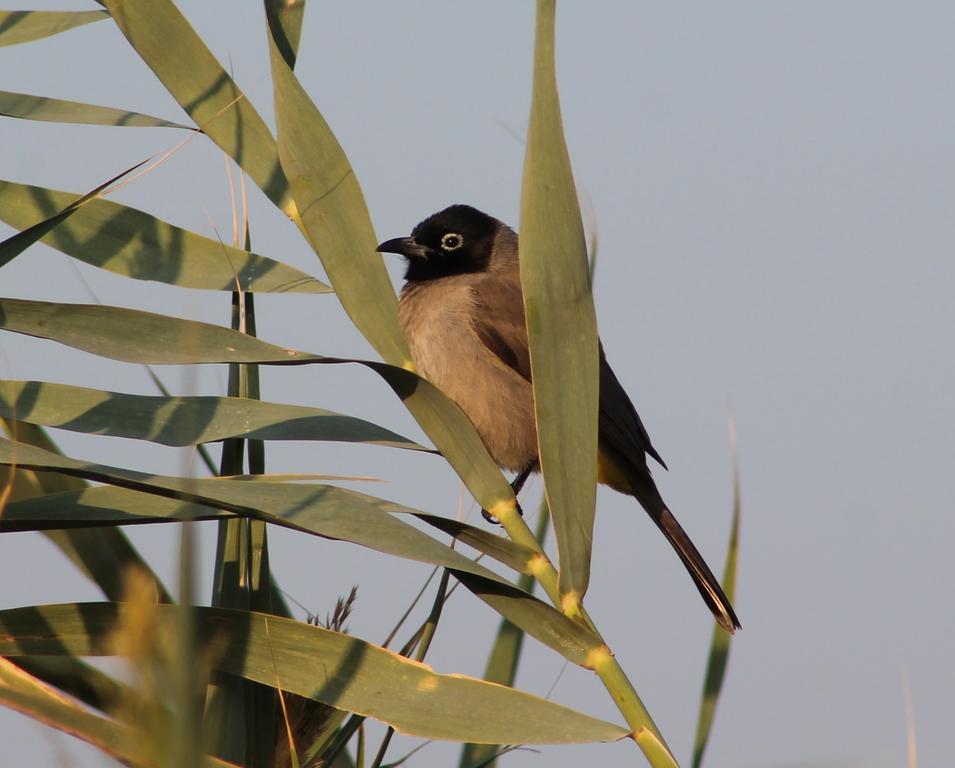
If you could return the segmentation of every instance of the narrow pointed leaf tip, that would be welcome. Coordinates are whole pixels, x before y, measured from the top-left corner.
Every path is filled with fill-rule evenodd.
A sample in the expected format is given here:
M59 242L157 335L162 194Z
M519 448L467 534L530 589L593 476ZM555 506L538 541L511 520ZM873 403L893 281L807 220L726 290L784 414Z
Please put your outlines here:
M112 180L83 196L74 193L0 180L0 218L21 232L0 244L0 266L21 253L25 246L38 240L78 260L123 276L191 288L213 290L300 293L327 293L332 289L317 279L281 262L231 246L170 224L147 213L97 196Z
M19 44L38 40L88 24L110 18L109 14L104 11L61 12L57 11L0 11L0 46Z
M83 124L120 127L168 127L191 130L196 130L189 126L144 114L127 110L54 98L0 90L0 115L22 119L50 122Z

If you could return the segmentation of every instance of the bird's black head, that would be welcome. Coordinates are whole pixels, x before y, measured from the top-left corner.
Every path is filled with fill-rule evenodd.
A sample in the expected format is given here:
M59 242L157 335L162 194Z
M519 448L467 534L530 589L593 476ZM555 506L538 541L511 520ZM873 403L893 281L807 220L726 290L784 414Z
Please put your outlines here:
M490 262L495 236L502 226L501 222L470 206L458 204L449 207L425 219L416 226L409 237L389 240L379 245L377 251L401 254L408 259L405 279L409 281L424 281L457 274L483 272Z

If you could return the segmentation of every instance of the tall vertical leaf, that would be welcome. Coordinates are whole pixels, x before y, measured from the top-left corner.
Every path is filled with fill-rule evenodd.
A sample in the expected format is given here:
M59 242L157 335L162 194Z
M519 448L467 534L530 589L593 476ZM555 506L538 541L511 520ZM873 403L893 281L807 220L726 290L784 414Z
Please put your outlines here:
M560 589L565 610L574 614L588 586L595 499L597 456L598 351L595 313L591 293L585 240L570 161L564 139L555 72L555 32L556 0L538 0L532 101L522 187L520 232L521 274L530 345L542 472L558 545Z
M252 745L255 730L248 721L253 705L253 683L232 675L220 674L210 692L211 709L215 719L215 751L218 756L242 764L248 764L253 753ZM242 610L250 610L248 581L249 559L249 520L242 518L219 521L212 599L211 606ZM223 441L219 474L227 476L243 474L246 440L239 438L231 438ZM230 363L228 369L228 396L241 397L245 395L243 368L242 364ZM237 331L242 330L242 293L233 291L231 305L231 328Z
M718 626L714 626L705 676L692 757L692 768L700 768L715 717L716 707L721 691L727 668L732 635L724 631ZM740 479L736 445L735 424L731 418L729 425L732 460L733 492L733 510L731 532L722 580L723 589L729 599L734 601L736 584L741 504Z

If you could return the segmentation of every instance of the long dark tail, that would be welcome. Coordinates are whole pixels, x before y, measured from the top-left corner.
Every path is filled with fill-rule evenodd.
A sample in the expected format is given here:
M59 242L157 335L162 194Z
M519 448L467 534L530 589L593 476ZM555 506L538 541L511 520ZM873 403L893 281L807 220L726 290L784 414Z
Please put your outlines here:
M706 604L719 624L731 633L742 627L730 602L720 584L691 540L666 505L646 467L635 468L631 465L626 473L632 489L632 495L637 499L653 520L679 556Z
M710 609L719 624L731 633L741 626L733 608L723 589L690 539L671 512L664 506L658 515L651 514L658 526L677 553L692 578L704 601Z

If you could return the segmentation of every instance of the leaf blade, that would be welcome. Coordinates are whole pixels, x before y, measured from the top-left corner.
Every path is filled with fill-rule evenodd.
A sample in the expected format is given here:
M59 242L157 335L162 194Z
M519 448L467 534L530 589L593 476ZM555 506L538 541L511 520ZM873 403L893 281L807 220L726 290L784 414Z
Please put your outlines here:
M376 250L376 240L364 195L353 169L335 135L271 40L270 44L278 134L278 153L310 244L320 258L342 304L356 326L388 363L404 367L411 364L410 351L397 323L397 300L381 255Z
M171 224L140 210L104 199L47 188L0 180L0 219L24 233L34 228L41 229L40 241L80 261L126 277L197 289L231 291L238 287L243 290L262 292L326 293L332 288L317 279L281 262L225 244ZM0 258L0 267L12 257ZM1 246L14 240L16 235Z
M51 36L91 23L108 19L110 14L102 11L61 12L57 11L0 11L0 46L4 46L29 42Z
M288 184L279 162L274 138L263 120L242 91L224 69L183 15L170 0L102 0L117 26L139 55L202 131L241 167L275 205L291 216L294 212L288 193Z
M715 625L712 634L699 710L697 727L694 741L692 763L693 768L700 768L715 718L716 708L725 678L733 636ZM738 560L741 502L740 479L736 445L735 426L732 418L729 423L732 460L733 496L733 513L725 566L721 583L727 596L732 602L735 598Z
M384 379L423 427L443 456L450 462L476 499L486 510L503 500L514 499L509 485L492 461L473 427L458 406L431 384L408 370L382 363L355 359L331 358L277 346L219 326L134 310L96 305L69 304L0 298L0 329L51 339L72 347L120 361L151 364L252 363L280 365L357 363L371 369ZM153 340L152 346L142 345L143 337Z
M229 643L217 661L220 669L270 686L279 681L282 689L386 722L401 732L426 738L464 740L476 743L573 743L614 740L626 736L627 730L519 691L460 675L437 674L429 667L355 638L291 620L254 613L197 607L196 614L205 639L215 633ZM103 655L106 651L103 642L116 621L116 605L100 603L34 607L0 611L0 655L72 653L76 655ZM175 606L158 606L158 615L167 622L178 614ZM474 712L494 712L494 718L474 717ZM40 626L45 627L46 639L37 635Z
M278 129L279 155L291 186L303 230L321 260L337 295L350 318L386 361L398 368L415 370L408 348L397 321L397 304L394 291L377 249L376 239L361 187L336 137L281 55L274 41L269 39ZM485 510L504 502L514 503L514 496L470 422L458 408L432 386L411 388L401 395L405 405Z
M596 494L598 357L595 313L591 294L585 240L568 152L564 141L555 70L554 36L556 0L538 0L532 103L521 196L520 263L534 385L541 467L558 545L561 598L572 595L571 605L583 598L588 585Z
M192 127L145 114L111 107L8 91L0 90L0 115L21 119L49 122L124 127L167 127L194 130Z
M248 398L207 396L173 397L136 395L48 382L5 380L0 382L0 418L85 433L145 440L173 447L182 447L240 437L263 440L308 440L364 443L427 452L425 447L373 423L332 411L304 406L273 403Z
M331 486L252 483L223 479L201 479L158 476L70 459L6 440L0 440L0 465L61 472L183 502L164 508L154 503L124 504L120 494L120 504L92 509L79 504L69 505L72 496L47 497L9 505L0 523L0 531L35 530L42 526L63 527L73 524L122 524L230 518L232 513L329 538L351 542L384 553L451 569L466 587L494 609L577 665L588 666L591 653L602 645L600 638L563 614L454 550L392 516L392 512L415 512L389 501ZM82 497L109 496L103 488L83 490Z

